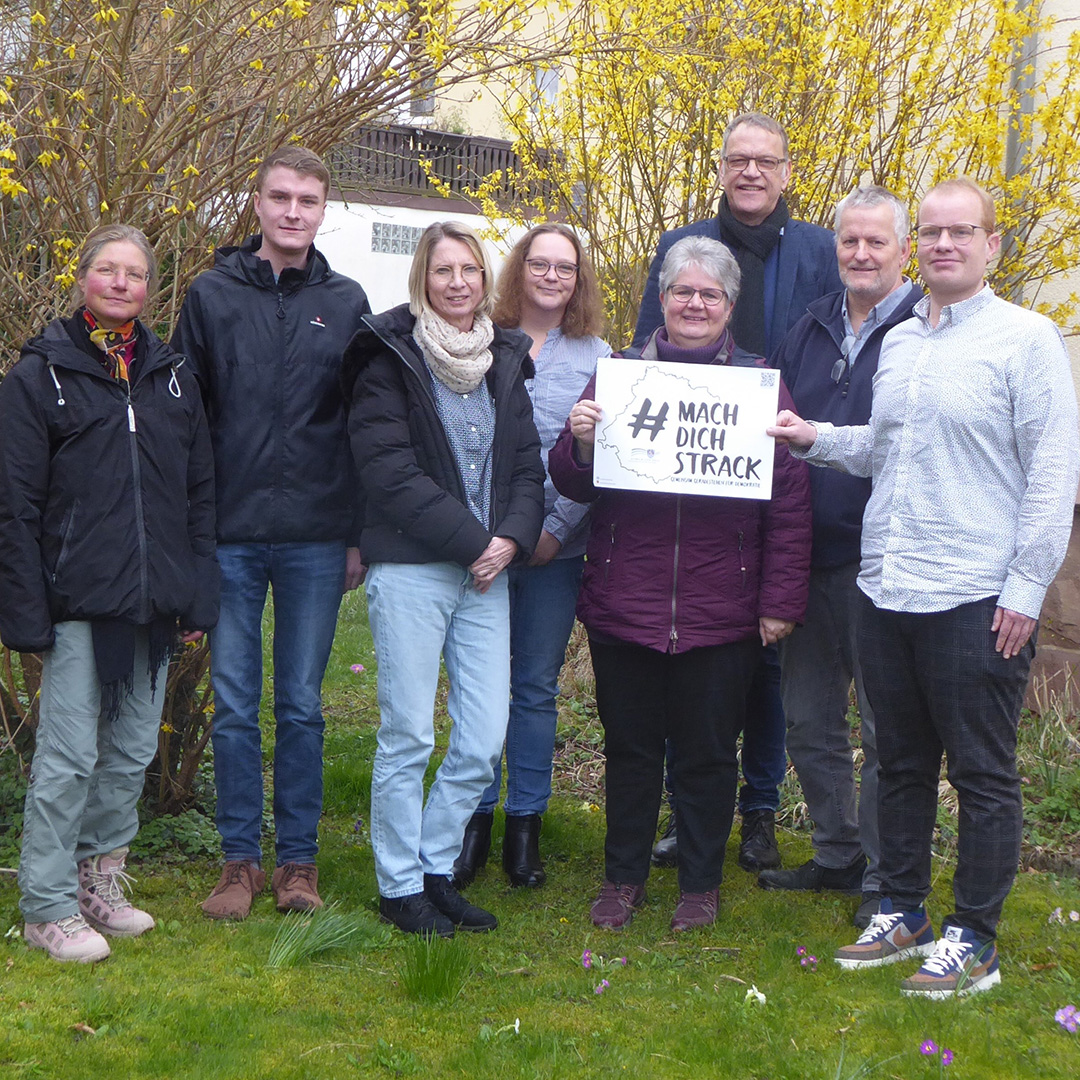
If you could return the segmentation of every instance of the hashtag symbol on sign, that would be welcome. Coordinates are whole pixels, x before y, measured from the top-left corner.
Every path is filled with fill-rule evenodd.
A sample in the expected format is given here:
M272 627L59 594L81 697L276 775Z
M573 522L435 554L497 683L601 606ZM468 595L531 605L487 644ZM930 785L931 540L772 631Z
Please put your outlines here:
M651 399L646 397L639 412L633 416L632 422L628 425L632 430L632 435L635 439L643 431L648 431L650 435L650 442L654 441L657 435L664 427L669 407L669 403L665 402L656 414L650 415Z

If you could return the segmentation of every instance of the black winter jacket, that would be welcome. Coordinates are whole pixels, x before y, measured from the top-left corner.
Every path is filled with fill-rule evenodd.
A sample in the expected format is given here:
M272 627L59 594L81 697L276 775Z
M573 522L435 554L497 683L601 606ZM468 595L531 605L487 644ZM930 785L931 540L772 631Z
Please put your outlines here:
M917 285L906 285L907 293L888 318L874 329L839 383L832 382L831 372L838 358L845 333L843 315L844 290L817 299L786 335L772 364L779 368L800 416L844 426L868 424L871 411L873 381L884 337L891 328L911 317L912 309L924 293ZM812 568L835 568L859 560L863 514L871 491L871 479L852 476L830 468L811 468L810 475L813 518Z
M20 359L0 384L0 639L16 651L41 651L52 646L55 622L117 618L142 626L157 618L177 618L182 629L211 629L218 619L219 575L215 553L213 465L205 417L196 381L179 356L140 323L138 329L138 363L130 394L71 338L62 320L56 320L23 347Z
M354 458L366 500L361 550L365 562L423 563L445 561L468 567L482 554L493 535L516 541L519 561L529 559L540 533L544 507L544 470L524 378L532 375L528 338L519 331L496 327L491 349L494 359L486 380L495 403L491 532L468 509L459 471L437 410L428 372L411 332L416 321L405 304L376 316L369 316L344 353L344 392L350 397L349 431Z
M197 277L187 293L172 341L173 347L188 357L202 388L213 446L216 471L218 540L222 543L346 541L357 544L353 481L340 380L341 355L370 307L363 289L351 279L333 272L322 255L312 247L305 270L287 268L275 283L270 263L252 254L262 243L258 234L241 246L218 249L215 266Z

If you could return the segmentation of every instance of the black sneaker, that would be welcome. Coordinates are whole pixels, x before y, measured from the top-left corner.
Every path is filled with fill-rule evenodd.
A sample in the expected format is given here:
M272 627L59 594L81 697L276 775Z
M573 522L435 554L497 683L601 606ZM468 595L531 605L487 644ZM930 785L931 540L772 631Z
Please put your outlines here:
M883 894L877 891L870 891L861 893L861 902L853 918L853 925L861 929L866 929L874 916L878 914Z
M431 937L452 938L454 934L454 924L433 905L426 893L421 892L396 898L380 897L380 917L405 932Z
M749 811L743 814L738 864L745 870L753 872L780 867L781 862L774 831L774 811L767 809Z
M456 927L464 931L485 932L495 929L498 924L497 918L491 913L467 901L454 887L448 878L436 875L424 874L425 895L430 904Z
M651 861L654 866L665 868L673 868L677 866L677 842L676 819L673 811L668 818L666 826L660 838L653 846L651 856Z
M866 867L866 856L860 855L852 864L842 868L827 868L812 859L795 869L775 869L762 871L758 879L758 886L768 890L819 891L835 891L853 895L860 895L863 875Z

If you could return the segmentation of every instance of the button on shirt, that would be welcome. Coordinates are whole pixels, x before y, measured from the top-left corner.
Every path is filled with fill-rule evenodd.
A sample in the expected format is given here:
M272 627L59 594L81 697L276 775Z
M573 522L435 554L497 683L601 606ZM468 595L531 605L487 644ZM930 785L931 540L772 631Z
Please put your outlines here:
M588 507L558 495L547 472L547 457L564 427L571 410L595 372L597 358L611 354L610 345L596 337L568 338L557 328L549 332L535 360L536 377L525 381L533 406L533 417L541 441L541 454L545 468L545 516L543 528L557 539L562 546L557 557L564 558L583 555L587 544L587 528L585 524Z
M447 387L428 368L438 414L443 426L462 480L468 508L485 528L491 530L492 472L492 455L495 426L495 408L485 380L474 390L461 395Z
M816 442L799 457L873 479L873 491L864 516L859 587L881 609L918 613L941 611L993 595L1001 607L1037 619L1047 589L1063 560L1069 537L1080 469L1076 397L1066 350L1058 330L1047 318L997 298L987 286L975 296L944 308L936 328L929 323L929 296L919 301L912 317L886 335L874 383L872 415L868 426L839 427L819 422Z

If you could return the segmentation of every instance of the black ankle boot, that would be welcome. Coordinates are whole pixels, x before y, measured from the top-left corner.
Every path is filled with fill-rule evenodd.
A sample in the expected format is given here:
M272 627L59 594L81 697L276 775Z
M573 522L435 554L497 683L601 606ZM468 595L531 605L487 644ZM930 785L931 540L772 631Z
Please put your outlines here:
M487 864L490 849L493 814L477 812L473 814L466 826L461 851L452 868L451 882L456 890L463 889L473 882L479 869Z
M513 887L539 887L547 880L540 857L538 842L541 829L541 818L537 813L523 816L507 816L502 856L503 866Z

